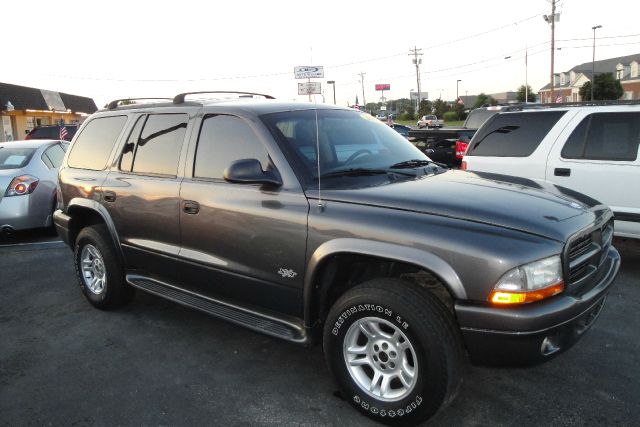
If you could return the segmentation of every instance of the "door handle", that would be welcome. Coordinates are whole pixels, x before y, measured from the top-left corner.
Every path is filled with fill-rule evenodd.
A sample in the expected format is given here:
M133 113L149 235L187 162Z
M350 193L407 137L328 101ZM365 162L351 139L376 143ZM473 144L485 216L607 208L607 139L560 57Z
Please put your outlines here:
M199 205L197 202L188 200L183 203L183 211L188 214L194 215L198 213L199 211Z
M116 193L112 191L105 191L103 195L104 200L107 202L114 202L116 199Z
M571 172L571 169L567 168L555 168L554 173L555 176L562 176L566 177L570 176Z

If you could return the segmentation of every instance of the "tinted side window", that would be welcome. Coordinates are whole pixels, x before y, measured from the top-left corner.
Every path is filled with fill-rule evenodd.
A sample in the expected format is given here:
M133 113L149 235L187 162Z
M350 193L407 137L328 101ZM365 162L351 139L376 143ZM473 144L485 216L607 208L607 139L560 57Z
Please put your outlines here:
M640 113L597 113L592 115L588 131L583 158L588 159L630 161L636 160L640 141Z
M56 144L45 151L42 157L47 157L51 165L47 164L50 168L54 168L56 169L60 167L62 163L65 153L60 145Z
M147 116L143 115L137 119L136 123L129 136L123 148L122 155L121 153L119 168L124 171L131 171L132 166L135 147L140 135L143 126L145 122Z
M240 118L226 115L213 115L204 117L202 124L198 141L194 170L194 177L223 179L223 172L233 161L252 158L261 161L263 170L267 169L269 163L267 151L259 141L252 129Z
M484 125L476 134L471 141L471 146L467 154L470 155L504 157L525 157L531 155L550 130L565 113L565 111L544 111L542 112L512 113L498 114Z
M105 167L112 149L127 120L127 116L112 116L93 119L85 126L73 145L68 160L69 167L94 170L103 170Z
M188 118L187 114L150 114L147 119L137 144L132 167L133 172L176 176L177 168L186 130Z
M585 139L591 116L588 116L582 120L578 126L574 130L568 139L563 148L561 153L561 157L569 159L581 158L583 154Z

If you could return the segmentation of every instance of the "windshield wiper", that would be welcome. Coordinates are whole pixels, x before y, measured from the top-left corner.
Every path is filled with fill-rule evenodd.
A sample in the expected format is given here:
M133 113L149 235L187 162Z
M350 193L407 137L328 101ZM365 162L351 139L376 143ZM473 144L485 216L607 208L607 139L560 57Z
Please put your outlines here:
M387 174L394 174L408 176L416 176L413 173L401 172L385 169L356 168L352 168L350 169L338 170L326 173L320 176L321 179L334 177L349 176L367 176Z
M405 169L416 168L432 164L440 167L447 168L445 164L440 163L429 160L419 159L413 159L405 161L397 163L390 166L389 169Z

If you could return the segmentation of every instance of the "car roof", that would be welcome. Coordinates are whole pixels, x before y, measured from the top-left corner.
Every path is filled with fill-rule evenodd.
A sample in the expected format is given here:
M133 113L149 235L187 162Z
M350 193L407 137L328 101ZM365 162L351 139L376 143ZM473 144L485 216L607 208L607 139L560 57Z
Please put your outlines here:
M239 99L205 100L191 100L176 104L172 102L137 104L124 105L111 109L101 109L98 113L127 111L136 112L138 111L142 112L153 109L191 107L198 107L215 109L218 107L238 109L252 112L258 115L280 112L319 109L330 109L350 111L354 111L353 109L345 107L322 103L295 102L265 99L251 99L241 98Z
M25 140L6 142L1 142L0 147L11 148L37 148L54 143L61 142L67 142L65 141L45 139L36 139L34 140Z
M79 125L77 124L69 124L65 123L64 125L59 125L55 124L43 125L37 126L33 129L52 127L69 126L76 127Z

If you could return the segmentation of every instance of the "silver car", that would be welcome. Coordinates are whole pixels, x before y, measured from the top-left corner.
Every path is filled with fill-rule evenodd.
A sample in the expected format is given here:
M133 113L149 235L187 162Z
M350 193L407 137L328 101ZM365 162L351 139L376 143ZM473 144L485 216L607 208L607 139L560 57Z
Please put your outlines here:
M0 143L0 231L4 234L10 234L14 231L42 227L48 227L52 225L52 214L56 205L57 173L69 144L65 141L49 140L29 140Z

